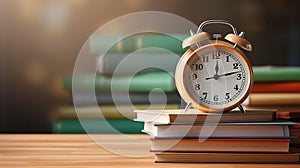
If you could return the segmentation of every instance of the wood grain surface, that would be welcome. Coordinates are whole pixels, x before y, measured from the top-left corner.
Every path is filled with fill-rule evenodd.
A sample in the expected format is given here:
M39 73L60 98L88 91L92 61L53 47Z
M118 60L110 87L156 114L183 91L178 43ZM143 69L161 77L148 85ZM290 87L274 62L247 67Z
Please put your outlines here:
M51 167L131 167L179 167L177 168L190 167L212 168L219 167L225 168L246 167L256 168L267 167L271 168L292 167L299 168L300 164L215 164L211 163L207 164L201 163L194 164L174 163L154 163L154 157L149 151L149 136L145 135L95 135L90 136L85 134L78 134L74 135L66 134L0 134L0 167L44 167L42 168Z

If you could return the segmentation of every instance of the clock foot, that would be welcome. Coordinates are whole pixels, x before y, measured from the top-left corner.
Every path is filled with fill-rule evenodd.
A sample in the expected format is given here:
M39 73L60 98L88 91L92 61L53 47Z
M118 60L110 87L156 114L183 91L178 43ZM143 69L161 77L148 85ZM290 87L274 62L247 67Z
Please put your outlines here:
M185 112L186 112L191 108L192 104L193 103L188 103L185 108L184 111Z
M238 107L244 115L245 113L246 115L246 112L241 104L239 104Z

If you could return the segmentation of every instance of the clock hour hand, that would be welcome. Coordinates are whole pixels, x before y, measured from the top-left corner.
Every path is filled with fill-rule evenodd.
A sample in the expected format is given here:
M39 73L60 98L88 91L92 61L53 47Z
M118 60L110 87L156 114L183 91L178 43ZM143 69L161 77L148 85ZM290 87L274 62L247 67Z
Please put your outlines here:
M216 74L218 74L219 68L218 63L218 59L216 62L215 70Z
M213 77L209 77L205 79L207 80L212 79L214 78L216 81L219 77L218 72L219 71L218 60L216 61L215 72L216 72L214 76Z

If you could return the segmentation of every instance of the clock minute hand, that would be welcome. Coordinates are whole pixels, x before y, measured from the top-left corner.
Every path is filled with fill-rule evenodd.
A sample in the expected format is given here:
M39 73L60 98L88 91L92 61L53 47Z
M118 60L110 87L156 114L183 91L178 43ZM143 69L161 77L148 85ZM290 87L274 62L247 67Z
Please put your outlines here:
M204 78L207 80L216 78L216 75L213 75L215 76ZM219 77L218 74L217 77Z
M238 73L242 72L240 71L234 71L236 72L231 72L219 75L219 77L226 76L228 76Z
M204 78L207 80L213 79L217 80L220 78L218 77L228 76L238 73L242 72L240 71L234 71L236 72L231 72L219 75L217 74L213 75L215 76Z

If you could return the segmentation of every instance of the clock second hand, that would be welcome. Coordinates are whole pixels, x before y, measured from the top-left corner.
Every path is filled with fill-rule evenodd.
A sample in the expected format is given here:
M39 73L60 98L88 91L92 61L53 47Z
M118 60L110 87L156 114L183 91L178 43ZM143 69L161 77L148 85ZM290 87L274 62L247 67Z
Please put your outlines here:
M212 79L216 79L216 81L219 77L232 75L238 73L242 72L240 71L234 71L236 72L231 72L223 74L220 75L216 74L212 77L210 77L204 78L207 80Z

